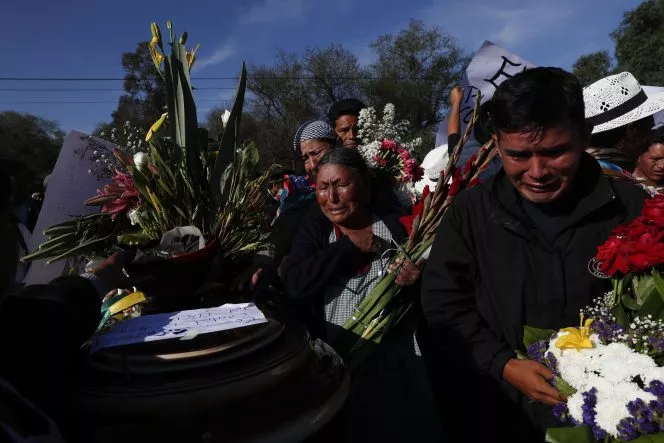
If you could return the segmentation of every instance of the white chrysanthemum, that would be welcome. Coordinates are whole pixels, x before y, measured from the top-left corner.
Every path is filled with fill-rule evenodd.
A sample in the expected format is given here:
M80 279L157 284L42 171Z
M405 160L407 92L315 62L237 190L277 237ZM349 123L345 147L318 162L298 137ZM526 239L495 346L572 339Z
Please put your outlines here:
M568 398L567 403L568 411L570 416L576 421L580 423L583 422L583 414L582 409L583 401L582 392L577 392Z
M597 403L595 409L596 413L595 420L596 424L613 436L617 437L619 433L617 427L621 420L630 416L627 406L628 403L636 399L640 398L647 402L656 399L655 396L640 389L636 383L628 382L612 383L604 378L595 376L591 382L593 386L597 388Z
M656 399L654 395L644 391L635 382L636 377L640 377L647 385L652 380L664 380L664 368L659 368L651 357L637 352L622 343L601 344L596 334L589 336L594 345L593 349L574 349L560 350L555 345L558 338L569 333L562 332L555 335L550 341L548 350L556 357L561 377L578 391L569 398L567 403L570 416L580 423L583 418L582 406L583 402L582 394L593 388L597 389L597 396L595 423L615 438L619 435L617 427L621 420L629 416L628 403L640 398L647 402Z
M656 368L651 368L640 371L639 375L645 384L648 385L652 381L658 380L659 381L664 381L664 367L654 367Z

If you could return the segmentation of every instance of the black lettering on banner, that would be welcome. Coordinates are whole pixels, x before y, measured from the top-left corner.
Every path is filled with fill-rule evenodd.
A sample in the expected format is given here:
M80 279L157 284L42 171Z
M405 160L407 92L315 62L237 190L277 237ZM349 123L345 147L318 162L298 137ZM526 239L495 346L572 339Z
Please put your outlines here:
M464 104L467 104L471 99L472 98L474 100L479 90L477 87L470 85L467 88L467 95Z
M496 89L500 83L496 81L502 76L508 78L512 78L518 71L513 74L506 72L505 70L508 66L515 67L519 67L524 65L520 63L513 62L506 57L501 55L503 61L499 69L492 77L488 79L483 80L492 84ZM526 70L528 67L524 66L521 72Z
M477 87L470 85L465 88L464 94L465 92L466 97L464 101L464 106L460 110L461 119L464 124L468 124L471 120L474 106L474 101L477 95L481 91Z
M460 111L461 116L462 114L462 120L464 124L469 124L472 118L473 112L473 107L471 106L464 106Z

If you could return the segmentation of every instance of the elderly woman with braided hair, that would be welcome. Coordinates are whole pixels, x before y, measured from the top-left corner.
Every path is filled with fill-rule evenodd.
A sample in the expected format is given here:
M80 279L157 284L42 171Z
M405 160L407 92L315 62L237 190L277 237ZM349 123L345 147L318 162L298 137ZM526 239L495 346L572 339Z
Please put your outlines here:
M288 296L298 300L308 300L317 306L318 327L312 328L315 335L321 336L333 346L347 333L341 326L351 317L361 301L368 295L388 269L389 255L394 249L394 242L402 242L408 234L399 221L399 213L390 213L374 206L368 168L361 155L355 149L334 149L320 159L316 181L316 198L320 211L310 213L295 237L290 253L281 264L280 273ZM381 342L360 365L353 369L351 397L347 406L347 420L335 425L349 434L336 441L400 441L435 442L439 436L438 421L424 365L419 352L418 342L425 337L419 335L420 311L417 303L419 268L408 261L399 271L396 282L411 289L414 305L409 313L395 328L388 332Z

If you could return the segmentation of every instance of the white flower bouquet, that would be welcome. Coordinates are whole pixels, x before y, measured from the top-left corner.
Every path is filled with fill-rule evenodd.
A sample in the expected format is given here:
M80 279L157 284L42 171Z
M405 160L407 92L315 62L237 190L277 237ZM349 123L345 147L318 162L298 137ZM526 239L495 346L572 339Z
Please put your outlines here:
M399 122L395 122L395 108L393 104L389 103L384 107L382 119L378 118L375 109L371 107L362 109L358 121L358 134L363 144L357 148L370 168L379 168L387 172L391 178L395 186L401 186L406 185L414 195L414 188L412 184L420 180L423 175L423 170L412 154L413 150L421 144L421 138L408 142L404 141L408 131L409 122L405 120Z
M635 316L628 325L620 325L613 315L613 294L609 293L604 297L596 300L594 305L581 312L581 324L579 328L565 328L558 332L526 327L524 333L524 343L527 348L527 355L519 354L519 358L527 358L541 362L554 373L552 383L568 400L553 407L554 415L563 423L573 425L568 427L550 428L547 433L547 442L621 442L625 441L644 442L664 442L664 368L660 366L664 348L664 322L650 314L646 316Z

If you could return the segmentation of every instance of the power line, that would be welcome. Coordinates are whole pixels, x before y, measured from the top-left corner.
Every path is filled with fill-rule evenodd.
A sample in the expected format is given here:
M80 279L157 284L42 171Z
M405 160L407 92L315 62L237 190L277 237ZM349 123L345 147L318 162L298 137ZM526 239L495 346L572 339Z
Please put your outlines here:
M70 92L83 91L87 92L96 91L124 91L124 88L0 88L0 91L14 91L43 92L50 92L63 91ZM235 87L194 87L193 90L235 90Z
M0 77L0 81L124 81L124 78L120 78L108 77L104 78L84 77ZM429 80L412 77L334 77L334 80L408 80L430 82L435 80ZM316 80L316 77L293 76L291 77L248 77L249 80ZM233 80L238 81L240 77L195 77L191 80Z
M117 101L14 101L12 102L0 102L0 105L6 105L29 104L117 104ZM227 101L222 99L198 99L197 102L215 102L222 103Z

